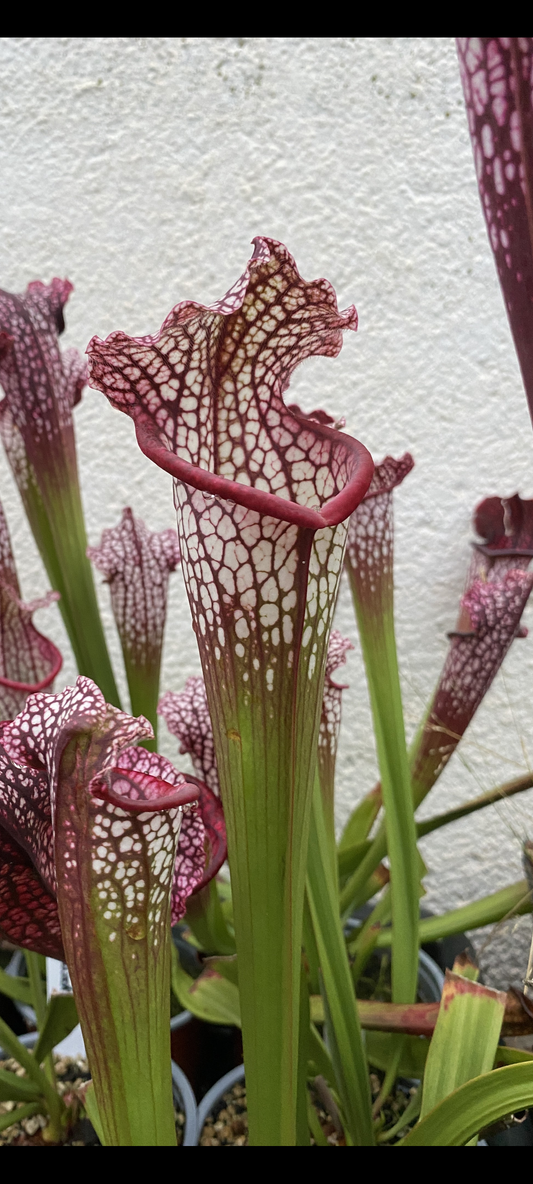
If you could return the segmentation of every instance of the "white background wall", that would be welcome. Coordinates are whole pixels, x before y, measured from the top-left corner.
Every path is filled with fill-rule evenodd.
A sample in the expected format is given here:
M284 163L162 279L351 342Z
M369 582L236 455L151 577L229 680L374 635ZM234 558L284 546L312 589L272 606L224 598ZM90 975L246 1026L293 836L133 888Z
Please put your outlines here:
M355 301L361 322L358 335L348 335L338 360L310 359L295 376L291 394L308 409L318 405L347 418L347 427L369 447L376 460L411 449L417 466L396 496L396 574L398 637L407 724L413 730L440 670L468 566L472 510L488 494L533 496L533 434L478 198L454 43L447 39L30 38L0 40L0 286L20 292L30 279L67 275L74 284L63 343L84 350L89 338L120 328L131 334L154 333L172 306L184 297L209 302L221 296L242 271L256 233L277 237L290 248L305 279L325 275L337 289L340 307ZM170 481L137 450L131 421L111 409L102 395L88 390L75 414L89 541L117 522L125 503L158 530L174 522ZM516 643L461 748L429 800L426 813L439 811L526 769L533 758L533 637ZM424 839L429 907L453 907L520 878L520 840L533 831L533 792ZM338 779L338 823L375 778L376 766L366 688L347 588L343 587L336 624L357 646L349 658ZM173 577L162 689L180 689L199 664L181 577ZM24 593L29 599L47 585L6 461L0 456L0 492L10 523ZM524 974L530 920L476 938L486 975L498 986ZM36 621L64 649L64 683L76 675L59 615L53 607ZM114 656L120 661L105 587L100 597ZM176 760L176 745L164 734L164 751Z

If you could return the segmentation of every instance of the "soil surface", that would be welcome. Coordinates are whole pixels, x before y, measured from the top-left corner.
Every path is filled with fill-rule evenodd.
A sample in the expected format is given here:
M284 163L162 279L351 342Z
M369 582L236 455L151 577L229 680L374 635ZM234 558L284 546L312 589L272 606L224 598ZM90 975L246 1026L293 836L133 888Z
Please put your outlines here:
M221 1100L206 1119L198 1144L204 1147L248 1146L248 1121L245 1085L238 1083L224 1094ZM346 1145L338 1120L328 1112L317 1090L311 1087L310 1094L319 1122L322 1133L320 1144L337 1147ZM411 1083L397 1084L395 1091L387 1098L382 1110L383 1128L392 1126L400 1119L416 1089ZM383 1074L370 1073L370 1083L373 1101L377 1098L381 1088ZM398 1133L390 1145L398 1141L407 1132L407 1128ZM310 1135L310 1146L318 1146L317 1140Z
M102 1146L89 1119L84 1116L82 1105L78 1098L78 1092L90 1079L87 1060L83 1057L68 1057L54 1056L54 1060L59 1092L67 1100L73 1102L74 1123L65 1141L61 1144L51 1144L43 1138L43 1131L48 1121L44 1115L37 1114L12 1125L0 1133L0 1146ZM18 1076L26 1077L25 1072L13 1058L0 1061L0 1068L14 1073ZM178 1145L182 1143L185 1120L184 1114L175 1109L176 1131ZM0 1102L0 1115L16 1110L18 1103L8 1102Z

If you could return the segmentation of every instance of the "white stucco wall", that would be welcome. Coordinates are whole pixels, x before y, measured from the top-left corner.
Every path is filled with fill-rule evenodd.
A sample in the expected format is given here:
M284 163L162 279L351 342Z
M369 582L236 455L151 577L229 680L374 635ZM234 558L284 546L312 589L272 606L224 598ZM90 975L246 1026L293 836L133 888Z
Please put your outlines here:
M417 467L396 495L396 573L398 638L407 724L413 730L441 667L468 564L472 508L487 494L533 496L533 434L478 197L454 46L449 39L167 39L29 39L0 40L0 286L18 292L32 279L67 275L74 284L63 343L84 350L91 336L120 328L131 334L155 332L172 306L183 297L212 302L239 276L258 232L280 239L290 248L304 277L327 276L337 289L340 307L355 301L361 319L358 335L348 335L340 358L309 360L296 375L292 395L308 409L320 405L345 419L376 458L412 450ZM173 523L171 480L143 457L135 444L132 423L89 390L75 414L89 538L94 543L128 503L154 529ZM431 814L525 770L533 756L533 636L515 645L460 750L430 798L426 811ZM520 878L520 840L532 831L533 794L527 794L424 839L429 907L453 907ZM347 588L343 586L336 623L357 645L348 662L338 781L338 823L375 778L376 767L365 682ZM178 689L200 667L180 575L173 577L162 689ZM47 583L3 454L0 458L0 495L8 515L25 596L37 595ZM501 986L523 975L530 920L478 940L486 975ZM64 684L76 675L59 615L53 607L37 621L65 652ZM119 658L105 587L100 596L114 657ZM166 735L163 750L176 759L176 746Z

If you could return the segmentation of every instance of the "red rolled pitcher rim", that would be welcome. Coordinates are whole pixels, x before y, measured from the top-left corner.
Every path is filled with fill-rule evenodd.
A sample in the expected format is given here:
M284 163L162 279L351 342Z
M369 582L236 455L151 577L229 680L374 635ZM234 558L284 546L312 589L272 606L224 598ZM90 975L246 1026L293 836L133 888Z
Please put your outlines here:
M46 689L54 680L61 670L63 663L62 655L55 645L36 629L35 632L46 644L54 658L54 663L50 672L41 680L37 683L31 683L14 680L0 675L0 686L30 694L39 692Z
M180 808L186 805L198 802L199 796L198 786L188 777L181 784L174 786L160 778L144 772L115 766L101 772L91 779L88 787L92 797L109 802L128 813L136 814L149 813L157 813L167 809ZM110 782L111 777L134 781L137 775L141 780L151 782L162 787L161 796L151 799L146 798L130 799L115 792Z
M336 443L342 443L356 459L357 471L342 491L324 503L319 511L302 506L295 502L212 473L178 457L167 449L151 418L142 414L135 417L135 429L139 446L146 456L176 479L203 492L244 506L260 514L315 530L336 526L348 518L362 501L369 487L374 471L374 462L367 448L355 438L313 421L312 431ZM310 427L310 422L303 414L301 418L302 427Z

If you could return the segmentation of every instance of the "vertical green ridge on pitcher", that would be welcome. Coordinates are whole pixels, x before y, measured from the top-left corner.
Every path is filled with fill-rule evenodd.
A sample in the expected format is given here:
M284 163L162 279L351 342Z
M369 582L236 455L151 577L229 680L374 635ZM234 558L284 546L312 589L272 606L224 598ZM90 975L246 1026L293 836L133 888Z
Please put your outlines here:
M319 978L327 1023L327 1030L338 1091L342 1104L347 1131L354 1146L374 1146L368 1067L359 1019L358 1009L339 912L336 868L332 864L327 822L324 816L324 802L317 775L315 779L311 818L307 878L307 898L315 936L319 965Z
M333 672L346 661L346 651L354 646L336 630L332 630L328 646L318 748L318 759L313 792L306 880L306 908L309 920L304 927L304 945L308 962L322 994L336 1085L342 1105L347 1143L356 1146L372 1146L374 1142L367 1060L359 1020L357 1004L338 906L338 873L335 842L334 809L334 778L342 709L342 691L347 687L333 680Z
M308 833L327 643L343 560L347 518L366 492L374 466L364 446L329 427L330 417L321 411L308 417L281 399L297 363L314 354L337 356L344 329L357 327L355 308L339 314L334 290L326 280L304 283L289 252L275 241L258 237L249 266L225 297L210 307L184 301L170 313L156 338L133 339L115 332L104 343L95 338L88 347L92 384L134 419L138 442L145 454L174 476L182 565L204 672L227 827L233 895L251 1143L294 1146L296 1135L301 938Z

